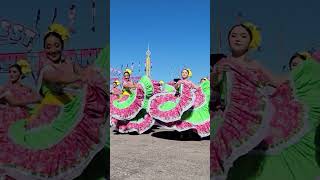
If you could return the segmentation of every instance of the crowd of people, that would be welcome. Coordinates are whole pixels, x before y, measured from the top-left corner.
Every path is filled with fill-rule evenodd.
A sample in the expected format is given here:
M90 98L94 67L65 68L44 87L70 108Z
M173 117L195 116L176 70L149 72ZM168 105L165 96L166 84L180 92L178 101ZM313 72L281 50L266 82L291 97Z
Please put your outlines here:
M136 84L131 80L132 70L127 69L123 72L122 89L119 88L121 84L119 80L113 81L113 87L111 90L110 111L111 119L111 126L113 126L117 132L122 133L136 132L141 134L151 129L156 125L168 129L176 130L180 132L190 130L196 133L201 137L208 137L210 134L210 115L209 111L210 89L210 81L206 78L202 78L198 84L193 83L190 79L192 75L191 69L186 68L181 71L181 77L167 83L160 81L151 80L148 76L143 76Z

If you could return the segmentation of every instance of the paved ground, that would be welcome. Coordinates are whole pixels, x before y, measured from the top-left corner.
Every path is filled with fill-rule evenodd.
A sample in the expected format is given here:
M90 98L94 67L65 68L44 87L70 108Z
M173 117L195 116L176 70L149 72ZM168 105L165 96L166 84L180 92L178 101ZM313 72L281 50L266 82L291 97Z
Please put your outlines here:
M210 179L209 162L209 138L201 141L196 137L186 138L180 138L180 134L174 131L161 129L154 129L153 131L143 135L127 134L117 134L111 131L111 145L110 160L111 180L191 180L206 180Z

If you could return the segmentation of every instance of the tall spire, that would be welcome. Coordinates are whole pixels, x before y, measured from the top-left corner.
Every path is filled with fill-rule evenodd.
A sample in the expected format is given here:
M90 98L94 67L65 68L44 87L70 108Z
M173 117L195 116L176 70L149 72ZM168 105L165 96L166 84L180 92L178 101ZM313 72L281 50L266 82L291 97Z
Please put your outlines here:
M147 64L145 64L146 68L145 66L146 76L151 77L151 52L149 46L149 42L148 44L148 48L146 52L146 61L145 63Z

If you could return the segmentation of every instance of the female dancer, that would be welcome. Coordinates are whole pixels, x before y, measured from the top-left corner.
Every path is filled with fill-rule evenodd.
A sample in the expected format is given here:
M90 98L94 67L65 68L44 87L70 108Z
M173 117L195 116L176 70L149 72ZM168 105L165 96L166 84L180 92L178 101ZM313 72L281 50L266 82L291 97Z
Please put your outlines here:
M62 54L64 46L64 42L68 36L67 32L62 25L55 24L50 27L50 31L44 36L44 46L47 60L39 76L39 89L43 97L40 104L33 109L31 117L6 124L0 136L1 147L0 154L0 168L5 169L7 174L12 177L18 179L72 179L80 175L95 155L105 146L106 140L106 131L107 125L105 117L107 99L105 91L105 80L91 67L82 69L76 64L64 58ZM92 176L93 180L105 175L106 169L103 172L97 173L100 177ZM77 91L70 92L66 89L78 87Z
M22 72L25 71L29 71L24 69L17 63L18 64L14 64L9 67L9 81L4 87L0 87L0 97L4 103L14 106L24 106L30 104L34 104L40 101L41 100L41 96L30 88L27 87L21 83L21 81L25 76L26 75ZM24 91L26 94L26 98L22 98L19 94ZM17 90L16 92L14 91Z
M192 75L191 69L183 69L181 73L182 79L177 82L174 86L176 88L176 92L166 92L157 94L150 98L150 103L148 109L149 114L154 118L158 120L158 124L164 127L169 129L173 129L179 131L186 131L190 129L195 130L200 137L205 137L210 135L210 115L209 111L210 89L210 81L205 81L200 84L200 87L192 83L189 79Z
M293 70L291 84L282 77L273 76L269 72L256 62L247 58L247 53L249 49L258 47L260 39L259 33L254 25L247 23L234 26L231 30L228 37L230 46L232 51L232 55L217 64L216 73L223 82L225 92L220 94L225 95L226 107L223 113L219 114L217 113L213 119L213 135L211 141L211 179L268 179L272 178L277 179L315 179L320 173L319 167L316 163L315 153L316 149L314 143L314 128L319 118L319 102L310 96L319 97L319 89L320 81L319 76L312 77L310 73L315 73L319 72L319 65L315 65L315 61L306 61ZM269 86L277 87L271 94L265 89ZM224 71L223 75L220 71Z
M207 81L209 79L205 78L201 78L200 80L200 84L203 82Z
M26 118L29 116L28 107L26 107L30 104L38 103L41 99L40 95L32 90L31 88L25 86L21 81L26 75L29 71L28 67L23 67L19 65L23 61L20 61L16 64L14 64L9 67L9 82L3 86L0 87L0 127L0 131L6 131L5 127L9 124L13 122L22 118ZM0 179L3 178L11 178L6 175L6 171L2 171L0 175ZM23 62L24 64L28 62Z
M138 83L133 83L130 78L132 72L130 69L126 69L123 75L124 77L122 98L115 100L111 101L110 108L111 115L112 119L111 120L111 124L115 126L115 130L121 133L136 132L141 134L150 129L154 124L154 119L150 117L150 115L146 112L146 108L148 103L149 98L154 94L160 92L160 83L150 80L147 76L143 76Z
M111 95L113 95L118 98L122 92L121 91L118 87L120 84L121 83L117 80L113 82L113 87L111 91Z

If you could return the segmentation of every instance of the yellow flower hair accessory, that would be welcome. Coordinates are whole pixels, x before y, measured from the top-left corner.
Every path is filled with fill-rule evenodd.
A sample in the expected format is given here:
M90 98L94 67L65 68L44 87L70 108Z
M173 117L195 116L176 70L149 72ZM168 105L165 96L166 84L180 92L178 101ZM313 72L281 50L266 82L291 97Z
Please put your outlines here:
M250 30L252 35L252 39L249 46L250 49L256 49L260 46L261 42L261 36L259 28L253 24L249 22L248 22L241 24Z
M132 74L132 70L130 69L125 69L124 73L127 73L125 72L129 73L130 76Z
M298 54L305 57L307 59L311 59L312 57L312 56L309 52L303 51L305 52L300 52L296 53Z
M160 80L159 82L160 84L164 84L164 81Z
M113 82L117 84L115 85L120 85L120 81L116 80Z
M191 77L192 76L192 72L191 69L186 69L188 73L188 77Z
M30 65L27 60L23 59L21 59L17 61L17 63L21 68L21 70L24 75L32 72Z
M70 36L68 29L66 29L63 25L55 23L51 24L53 25L50 25L48 29L49 29L48 33L50 32L54 32L58 33L61 37L63 41L67 40L71 37Z

